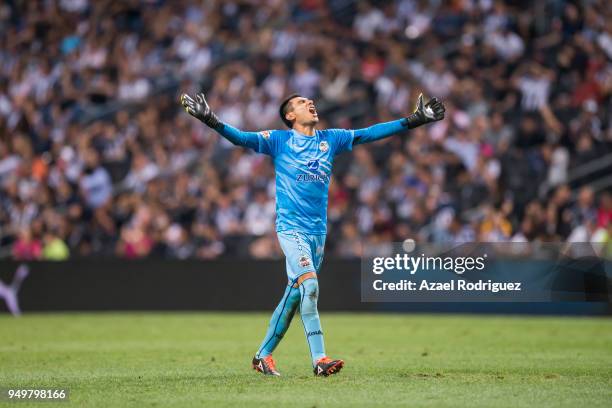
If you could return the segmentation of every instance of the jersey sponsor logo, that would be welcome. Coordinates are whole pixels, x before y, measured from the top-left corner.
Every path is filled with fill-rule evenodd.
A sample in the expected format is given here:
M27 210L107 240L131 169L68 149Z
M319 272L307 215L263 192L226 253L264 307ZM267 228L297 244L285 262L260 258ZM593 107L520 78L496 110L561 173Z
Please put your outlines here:
M329 145L327 141L321 141L319 145L319 147L320 151L325 152L327 152L329 149Z
M308 161L307 166L309 170L314 171L318 170L320 164L318 159L312 159Z
M305 256L301 256L299 260L299 265L302 267L306 267L310 266L311 263L309 258Z
M271 134L270 131L266 130L267 131L261 131L260 134L263 138L267 140L269 139Z
M296 181L299 182L327 182L328 180L328 176L323 174L316 174L300 173L296 175Z
M329 181L329 176L320 170L320 168L324 168L324 166L321 166L319 159L311 159L305 164L309 171L309 173L300 173L296 174L296 182L321 182L325 183Z

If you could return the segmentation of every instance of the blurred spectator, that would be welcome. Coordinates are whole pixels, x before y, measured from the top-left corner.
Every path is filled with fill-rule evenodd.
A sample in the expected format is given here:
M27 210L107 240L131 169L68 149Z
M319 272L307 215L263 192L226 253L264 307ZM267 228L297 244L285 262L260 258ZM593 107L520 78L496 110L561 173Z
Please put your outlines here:
M612 224L612 194L609 192L604 192L600 198L600 204L597 213L598 226L605 228L607 225Z
M250 131L284 127L277 114L279 100L293 91L315 99L323 127L358 128L408 115L419 93L444 99L448 117L442 122L367 146L356 146L353 153L337 157L330 191L328 256L352 257L384 251L392 240L414 239L435 242L588 240L609 246L612 210L609 156L612 152L612 18L607 1L555 2L466 1L462 2L395 1L283 2L163 0L133 2L62 0L41 2L9 2L0 6L0 253L19 259L61 259L85 256L212 258L225 256L276 257L282 256L274 235L274 169L267 158L236 147L186 115L175 100L178 93L205 90L210 104L223 121Z
M39 239L32 237L32 233L30 229L24 228L19 231L17 239L13 245L12 253L14 260L36 260L41 258L42 252L42 245Z
M385 17L383 11L374 7L368 0L358 2L358 13L355 17L354 24L354 28L357 35L361 40L371 40L376 32L383 29L385 22Z
M80 187L86 203L91 209L97 209L108 203L112 196L112 187L110 177L106 169L99 164L98 154L93 150L87 150L85 157L85 165L84 172L80 180Z
M65 242L58 236L51 232L45 234L43 241L44 245L42 252L42 259L46 260L57 261L61 261L69 259L69 249Z
M269 198L264 190L255 192L255 198L253 202L247 206L244 217L247 231L250 235L259 236L272 232L274 227L275 207L273 201L268 199Z

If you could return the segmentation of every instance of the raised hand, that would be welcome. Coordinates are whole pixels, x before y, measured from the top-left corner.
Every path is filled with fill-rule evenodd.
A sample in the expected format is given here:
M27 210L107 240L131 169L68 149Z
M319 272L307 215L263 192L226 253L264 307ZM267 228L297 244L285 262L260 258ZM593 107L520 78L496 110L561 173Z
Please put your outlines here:
M422 94L419 95L415 111L406 118L408 128L414 128L429 123L444 119L445 108L443 103L434 97L426 103L424 103Z
M204 123L209 127L217 129L221 124L217 116L212 111L205 98L204 93L197 93L194 98L187 94L182 94L180 98L181 105L184 107L186 112Z

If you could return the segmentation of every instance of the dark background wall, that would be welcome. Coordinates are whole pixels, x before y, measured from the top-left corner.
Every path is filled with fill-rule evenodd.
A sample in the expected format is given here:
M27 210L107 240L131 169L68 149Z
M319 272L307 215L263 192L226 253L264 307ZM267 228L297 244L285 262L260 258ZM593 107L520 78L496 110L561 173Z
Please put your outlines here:
M241 261L229 260L207 261L180 261L158 260L128 261L120 260L76 260L67 262L29 262L30 273L23 283L19 295L20 304L23 312L56 311L154 310L214 310L237 311L271 311L281 297L287 282L283 261ZM362 303L360 293L360 261L337 261L331 260L326 262L320 275L320 310L340 311L445 312L563 314L582 314L603 315L611 313L610 304L602 302L506 303ZM8 261L0 262L0 279L5 283L11 282L19 263ZM7 311L4 302L0 299L0 311Z

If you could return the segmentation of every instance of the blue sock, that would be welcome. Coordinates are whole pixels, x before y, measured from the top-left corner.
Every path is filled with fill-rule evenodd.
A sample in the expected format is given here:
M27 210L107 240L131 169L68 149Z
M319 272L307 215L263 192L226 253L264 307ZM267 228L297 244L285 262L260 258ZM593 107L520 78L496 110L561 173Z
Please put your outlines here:
M300 302L300 313L310 351L313 364L319 359L325 356L323 334L317 308L317 304L319 291L318 286L318 280L315 278L304 280L300 286L301 301Z
M300 300L300 289L288 285L282 298L272 315L267 333L256 355L257 359L271 354L280 342L287 330L295 313Z

